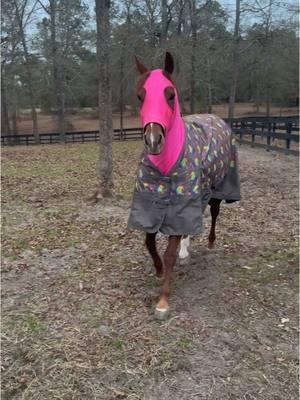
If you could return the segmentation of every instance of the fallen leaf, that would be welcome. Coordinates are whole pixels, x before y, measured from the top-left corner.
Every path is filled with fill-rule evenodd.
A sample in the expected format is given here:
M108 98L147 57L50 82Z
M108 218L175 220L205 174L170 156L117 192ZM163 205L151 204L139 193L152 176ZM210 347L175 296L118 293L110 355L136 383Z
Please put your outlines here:
M281 318L281 323L283 324L287 322L289 322L289 318Z

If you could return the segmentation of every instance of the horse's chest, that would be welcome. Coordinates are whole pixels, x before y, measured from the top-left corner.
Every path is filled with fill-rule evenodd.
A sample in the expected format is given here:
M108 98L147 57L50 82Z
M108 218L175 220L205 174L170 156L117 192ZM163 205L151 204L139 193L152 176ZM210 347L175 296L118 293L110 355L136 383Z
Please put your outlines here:
M144 157L139 168L138 177L136 185L136 189L140 192L154 193L171 196L178 195L190 196L200 193L201 190L209 187L222 180L229 166L230 138L230 132L223 127L218 131L213 127L206 129L203 125L192 122L186 124L186 140L183 152L168 176L163 176L151 162L148 158Z

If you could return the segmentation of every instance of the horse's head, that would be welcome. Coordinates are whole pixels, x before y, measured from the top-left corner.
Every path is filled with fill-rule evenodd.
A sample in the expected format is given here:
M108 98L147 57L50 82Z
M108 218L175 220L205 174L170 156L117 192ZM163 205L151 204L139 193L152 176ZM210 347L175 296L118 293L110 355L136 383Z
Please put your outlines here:
M141 76L138 82L137 89L137 96L141 105L140 112L144 136L145 151L149 154L156 155L160 154L164 146L166 135L172 126L174 118L175 110L179 110L176 89L171 77L174 67L174 62L171 54L167 52L165 59L165 65L163 70L158 69L150 71L136 58L136 62L137 68Z

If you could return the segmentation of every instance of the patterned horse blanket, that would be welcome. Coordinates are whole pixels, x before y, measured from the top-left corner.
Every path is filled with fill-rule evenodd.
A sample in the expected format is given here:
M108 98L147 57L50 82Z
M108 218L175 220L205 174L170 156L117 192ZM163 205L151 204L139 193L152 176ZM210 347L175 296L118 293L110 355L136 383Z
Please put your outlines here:
M230 127L219 117L209 114L193 115L184 118L186 133L185 143L180 156L168 175L164 176L145 154L143 154L139 165L137 178L128 225L130 228L142 230L149 233L160 232L167 235L194 235L202 232L202 215L210 199L213 198L232 202L240 200L240 188L235 140L232 136Z

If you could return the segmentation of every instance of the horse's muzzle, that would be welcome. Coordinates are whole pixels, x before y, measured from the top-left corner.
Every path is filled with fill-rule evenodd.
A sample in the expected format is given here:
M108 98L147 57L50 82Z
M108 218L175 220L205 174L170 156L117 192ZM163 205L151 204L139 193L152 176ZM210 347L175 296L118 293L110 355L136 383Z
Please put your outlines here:
M145 149L147 153L152 155L156 155L160 154L163 148L165 142L164 129L160 124L156 123L149 123L145 126L144 131L144 141Z

